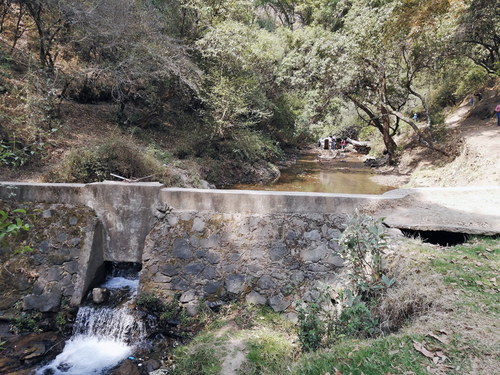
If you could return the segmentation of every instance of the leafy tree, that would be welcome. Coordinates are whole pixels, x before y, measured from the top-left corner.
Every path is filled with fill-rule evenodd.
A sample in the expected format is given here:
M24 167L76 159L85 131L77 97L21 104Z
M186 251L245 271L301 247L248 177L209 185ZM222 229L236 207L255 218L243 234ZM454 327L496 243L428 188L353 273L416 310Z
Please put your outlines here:
M276 64L281 58L283 51L280 35L256 27L234 22L224 22L214 27L201 39L196 43L204 59L204 66L207 68L204 87L201 97L213 120L214 133L223 136L235 128L253 126L258 124L272 115L270 102L268 96L273 85L273 75Z
M500 2L497 0L471 0L459 21L459 27L456 34L456 40L462 48L459 51L490 73L500 74Z

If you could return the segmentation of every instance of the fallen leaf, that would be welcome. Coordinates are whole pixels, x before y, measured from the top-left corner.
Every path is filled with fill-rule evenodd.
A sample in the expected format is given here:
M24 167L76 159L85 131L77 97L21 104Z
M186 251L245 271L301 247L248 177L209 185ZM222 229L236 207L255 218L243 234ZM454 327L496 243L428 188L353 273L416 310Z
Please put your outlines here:
M335 375L342 375L342 372L339 370L338 369L335 373Z
M475 280L477 281L474 282L478 285L482 285L484 284L480 281Z
M433 353L426 349L423 344L415 341L413 345L416 350L425 356L432 359L435 357Z
M449 345L450 343L450 339L446 336L448 335L444 334L441 336L436 335L432 333L430 333L429 336L433 338L446 345Z

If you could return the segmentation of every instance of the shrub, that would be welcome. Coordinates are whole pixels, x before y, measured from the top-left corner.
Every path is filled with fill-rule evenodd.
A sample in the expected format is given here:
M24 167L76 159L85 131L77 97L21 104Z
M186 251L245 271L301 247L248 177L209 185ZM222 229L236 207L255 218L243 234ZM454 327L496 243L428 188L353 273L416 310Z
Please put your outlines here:
M369 215L360 213L357 210L350 223L343 233L339 241L340 248L340 252L352 265L352 272L351 277L356 291L367 297L373 296L380 289L391 286L395 281L387 278L382 271L382 256L387 246L386 238L384 233L383 218L376 220Z
M162 182L166 177L166 170L153 154L135 145L124 137L118 137L106 141L101 144L85 147L75 150L69 154L65 161L65 166L61 171L53 172L49 179L55 182L75 182L86 183L102 181L109 178L111 173L127 178L139 178L151 175L154 175L155 180Z

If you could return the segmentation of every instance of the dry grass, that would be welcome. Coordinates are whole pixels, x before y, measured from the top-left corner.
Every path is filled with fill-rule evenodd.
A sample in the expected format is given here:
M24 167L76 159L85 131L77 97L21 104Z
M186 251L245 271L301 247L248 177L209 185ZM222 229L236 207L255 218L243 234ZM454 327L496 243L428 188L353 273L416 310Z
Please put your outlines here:
M500 291L496 286L496 278L489 278L492 274L498 274L499 264L498 255L500 251L498 242L493 245L476 240L477 252L470 244L463 247L444 248L422 243L417 240L406 239L397 244L397 251L392 252L387 259L392 278L397 277L397 283L380 302L378 309L382 323L387 330L401 327L397 335L426 335L438 333L446 335L454 345L453 354L448 354L452 362L461 358L471 363L467 374L496 374L500 366L500 306L499 299ZM461 271L468 269L471 273L474 267L480 267L475 274L485 275L461 286ZM480 258L484 248L489 246L491 256ZM483 267L491 269L490 275ZM446 271L441 267L449 267ZM494 280L488 285L488 280Z

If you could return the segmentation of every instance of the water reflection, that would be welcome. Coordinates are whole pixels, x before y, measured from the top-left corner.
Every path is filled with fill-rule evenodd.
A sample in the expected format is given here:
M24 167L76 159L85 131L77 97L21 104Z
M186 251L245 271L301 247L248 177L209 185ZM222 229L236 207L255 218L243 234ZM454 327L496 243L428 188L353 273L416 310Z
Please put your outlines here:
M316 158L316 154L309 154L301 156L296 164L282 170L280 178L270 185L257 185L241 184L224 187L229 189L248 190L293 191L309 192L332 193L365 194L381 194L394 188L392 187L379 185L370 179L373 174L369 167L365 166L356 156L352 156L346 153L344 158L340 158L320 161Z

